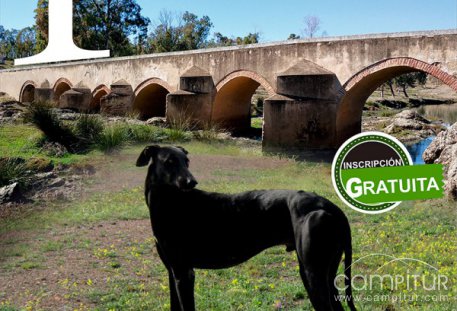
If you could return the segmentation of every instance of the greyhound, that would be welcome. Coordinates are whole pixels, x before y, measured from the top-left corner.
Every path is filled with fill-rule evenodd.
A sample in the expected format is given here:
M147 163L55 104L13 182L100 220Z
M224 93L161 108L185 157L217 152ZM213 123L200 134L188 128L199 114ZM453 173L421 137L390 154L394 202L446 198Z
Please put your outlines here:
M271 190L251 191L233 195L206 192L196 189L197 181L189 170L188 152L183 147L162 147L156 145L146 147L139 156L136 165L140 167L149 165L148 172L145 183L145 198L149 209L152 228L159 256L168 270L171 307L171 311L195 311L194 290L194 269L219 269L231 267L246 261L267 248L284 244L289 252L295 250L298 256L300 275L312 304L316 311L338 311L343 310L334 281L344 251L346 299L351 310L356 310L352 298L352 292L350 284L352 255L351 236L349 223L343 212L335 205L326 199L315 194L301 191Z

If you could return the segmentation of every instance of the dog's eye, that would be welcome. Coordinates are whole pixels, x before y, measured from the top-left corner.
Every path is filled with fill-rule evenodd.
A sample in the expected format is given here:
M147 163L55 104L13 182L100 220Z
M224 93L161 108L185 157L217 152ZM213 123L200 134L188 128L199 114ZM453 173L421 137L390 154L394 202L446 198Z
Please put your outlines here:
M166 162L166 164L172 165L173 163L174 165L174 161L172 159L168 159Z

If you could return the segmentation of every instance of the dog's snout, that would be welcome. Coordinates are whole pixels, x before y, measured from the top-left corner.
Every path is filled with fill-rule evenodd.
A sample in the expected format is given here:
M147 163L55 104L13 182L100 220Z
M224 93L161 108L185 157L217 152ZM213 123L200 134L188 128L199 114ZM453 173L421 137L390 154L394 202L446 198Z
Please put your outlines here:
M199 183L193 178L188 178L187 180L187 184L189 188L193 188Z
M188 176L190 177L184 177L178 178L178 182L180 187L186 189L191 189L195 187L198 183L193 176Z

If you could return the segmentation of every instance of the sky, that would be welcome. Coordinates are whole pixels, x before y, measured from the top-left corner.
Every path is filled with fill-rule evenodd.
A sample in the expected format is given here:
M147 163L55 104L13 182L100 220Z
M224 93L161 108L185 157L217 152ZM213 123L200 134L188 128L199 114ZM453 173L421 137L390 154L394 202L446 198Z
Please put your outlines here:
M213 23L213 32L220 32L227 36L243 36L251 32L261 32L261 41L265 42L285 40L292 33L301 35L304 27L304 18L309 15L317 16L322 21L318 36L325 32L329 36L336 36L411 31L453 29L457 29L457 0L385 0L381 1L345 0L243 0L220 1L214 0L169 0L165 1L147 0L137 0L143 9L143 15L149 17L153 24L157 22L158 16L161 10L181 12L188 11L200 16L208 15ZM22 28L34 24L34 10L36 6L37 0L0 0L0 24L7 28Z

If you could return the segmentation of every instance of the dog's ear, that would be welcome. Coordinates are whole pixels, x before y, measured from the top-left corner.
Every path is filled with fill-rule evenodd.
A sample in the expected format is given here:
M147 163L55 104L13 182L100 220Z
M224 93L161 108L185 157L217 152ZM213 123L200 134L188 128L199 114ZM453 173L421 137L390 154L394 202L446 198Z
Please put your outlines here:
M161 146L156 145L146 146L145 148L141 153L138 159L137 158L136 166L141 167L148 165L150 161L157 152L159 151L160 147Z
M187 150L180 146L177 146L175 147L179 149L187 155L188 155L189 152Z

